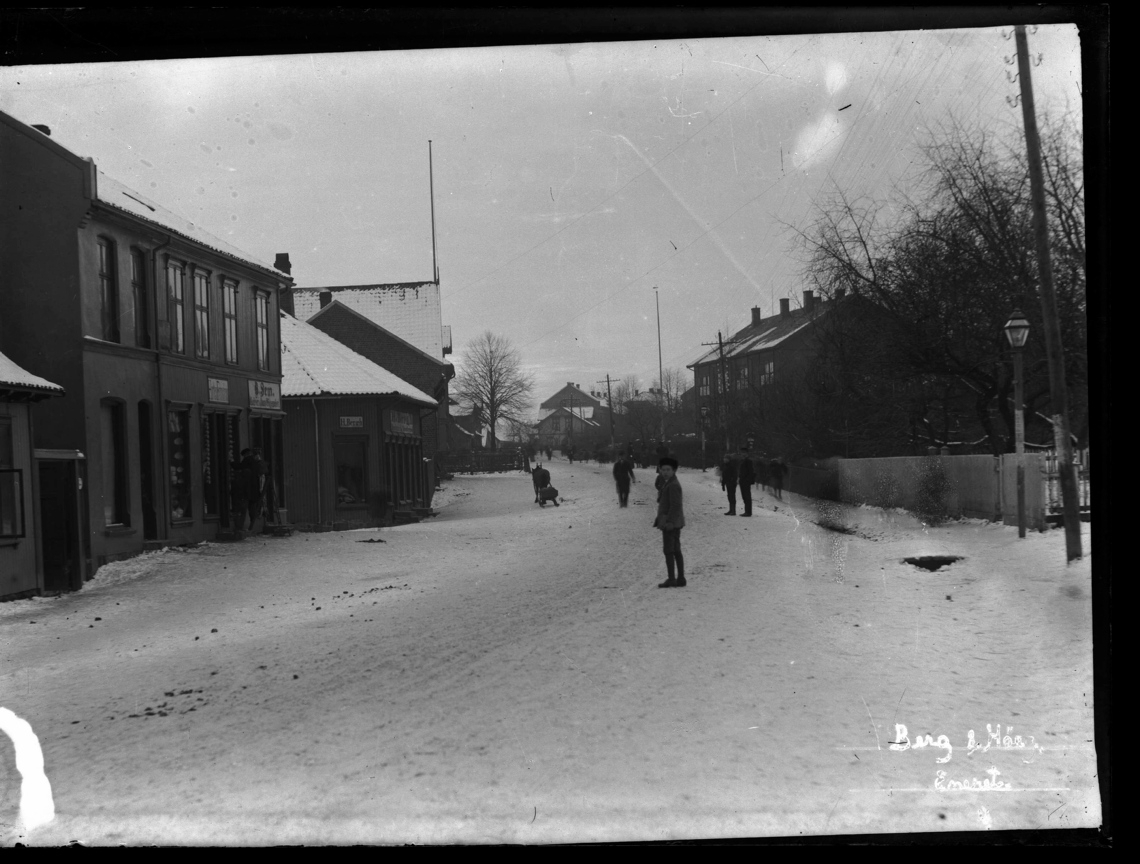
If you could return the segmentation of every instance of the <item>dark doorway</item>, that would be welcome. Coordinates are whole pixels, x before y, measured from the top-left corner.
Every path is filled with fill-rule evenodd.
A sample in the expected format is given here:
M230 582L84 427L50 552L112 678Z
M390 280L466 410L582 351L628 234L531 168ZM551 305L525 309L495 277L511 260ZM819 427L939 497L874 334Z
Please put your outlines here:
M155 503L153 433L151 405L147 402L139 402L138 407L139 473L141 488L141 499L144 535L144 540L158 540L157 513Z
M82 563L79 540L78 479L76 462L72 460L43 460L38 463L39 473L42 552L45 591L65 591L76 590L82 586Z

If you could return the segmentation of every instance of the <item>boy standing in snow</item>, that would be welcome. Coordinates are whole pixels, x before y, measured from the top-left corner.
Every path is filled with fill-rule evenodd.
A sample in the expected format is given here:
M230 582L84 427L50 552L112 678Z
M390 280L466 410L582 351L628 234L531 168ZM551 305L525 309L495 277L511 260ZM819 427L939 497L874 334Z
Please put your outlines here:
M683 509L681 484L675 475L678 464L677 460L668 456L660 458L659 473L663 481L658 494L658 514L652 526L663 532L663 549L666 561L667 579L657 587L683 587L687 584L684 575L684 561L680 544L680 532L685 524Z
M741 515L748 518L752 515L752 507L751 488L755 480L755 471L749 448L742 448L738 474L738 483L744 511Z

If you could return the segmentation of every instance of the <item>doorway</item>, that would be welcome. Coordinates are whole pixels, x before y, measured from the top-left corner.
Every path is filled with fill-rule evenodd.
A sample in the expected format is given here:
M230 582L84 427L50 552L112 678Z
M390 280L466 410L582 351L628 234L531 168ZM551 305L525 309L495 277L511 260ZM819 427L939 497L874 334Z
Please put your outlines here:
M44 591L72 591L83 586L83 558L80 543L79 474L77 460L38 460L40 498L41 534L41 551L44 570Z

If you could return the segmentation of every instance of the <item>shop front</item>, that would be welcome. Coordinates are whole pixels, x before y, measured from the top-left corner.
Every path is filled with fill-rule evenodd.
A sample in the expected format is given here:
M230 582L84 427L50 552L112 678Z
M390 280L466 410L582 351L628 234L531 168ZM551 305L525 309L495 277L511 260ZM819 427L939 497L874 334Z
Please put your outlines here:
M424 459L421 422L417 411L398 408L388 408L384 413L384 462L387 481L388 503L393 510L421 510L430 506L431 492L428 466Z

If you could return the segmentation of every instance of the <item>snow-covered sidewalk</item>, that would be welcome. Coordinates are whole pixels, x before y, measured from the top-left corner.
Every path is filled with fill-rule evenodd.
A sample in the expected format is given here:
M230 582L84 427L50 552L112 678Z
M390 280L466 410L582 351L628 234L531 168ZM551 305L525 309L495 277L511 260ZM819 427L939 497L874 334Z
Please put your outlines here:
M455 478L436 499L437 518L397 528L210 544L113 564L77 594L0 604L0 703L28 721L40 737L59 815L31 843L176 843L523 842L1096 826L1101 821L1092 733L1090 557L1066 568L1061 531L1018 539L1015 529L975 521L928 529L906 514L859 508L838 514L850 534L821 529L815 502L757 494L754 519L728 518L715 474L681 470L689 526L682 532L689 587L658 590L664 572L650 471L637 471L629 508L619 510L608 466L551 464L563 505L539 509L525 473ZM19 783L9 750L0 759L0 823L14 823ZM933 573L902 561L923 554L962 557Z

